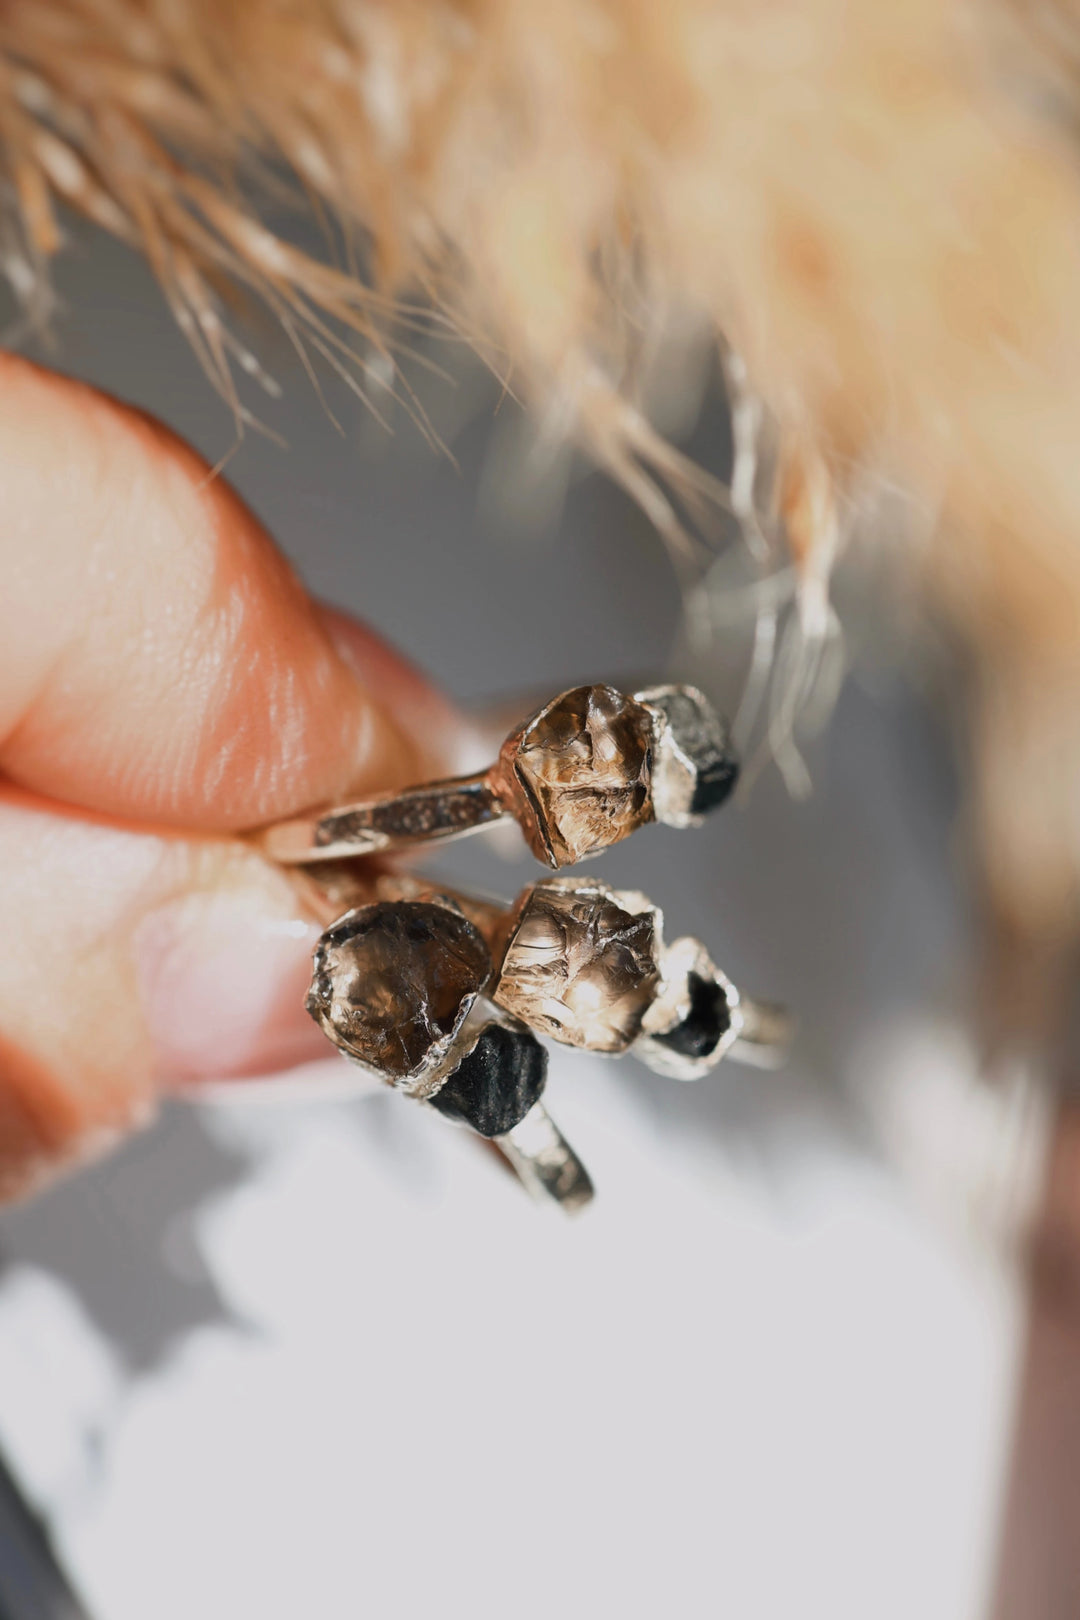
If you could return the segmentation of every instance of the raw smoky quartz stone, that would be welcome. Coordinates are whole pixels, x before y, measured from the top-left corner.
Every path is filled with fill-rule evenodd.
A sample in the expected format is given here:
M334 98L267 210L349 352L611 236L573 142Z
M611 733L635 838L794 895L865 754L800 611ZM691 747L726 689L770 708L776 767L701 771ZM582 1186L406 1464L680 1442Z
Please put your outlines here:
M711 1056L731 1026L731 1014L724 986L691 971L687 982L689 1005L684 1018L671 1029L651 1037L679 1056L696 1060L706 1059Z
M555 868L574 864L622 839L653 818L650 785L654 719L649 709L605 684L571 689L542 710L505 744L501 761L513 780L525 834L536 857Z
M492 1022L482 1030L474 1048L430 1099L431 1105L449 1118L465 1123L483 1137L500 1137L518 1125L541 1095L547 1079L547 1053L528 1030L514 1030Z
M641 701L657 712L658 720L652 785L655 819L677 827L695 825L701 817L725 802L738 782L739 768L726 725L703 693L693 686L661 686L637 694Z
M519 899L492 994L500 1006L539 1032L567 1044L599 1052L621 1053L634 1041L659 984L660 914L640 896L615 892L603 884L555 878L534 886Z
M306 1003L309 1013L345 1053L392 1084L413 1090L412 1083L435 1067L445 1054L491 972L490 952L481 934L458 909L438 902L382 901L350 911L323 934L315 951L313 979Z

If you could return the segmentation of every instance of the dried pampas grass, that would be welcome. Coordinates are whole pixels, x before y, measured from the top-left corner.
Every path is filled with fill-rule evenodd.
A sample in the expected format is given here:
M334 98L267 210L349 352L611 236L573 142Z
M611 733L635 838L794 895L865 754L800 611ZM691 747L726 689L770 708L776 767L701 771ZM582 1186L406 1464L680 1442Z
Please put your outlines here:
M223 317L223 290L236 285L266 301L298 347L363 383L352 339L387 366L413 321L445 320L559 431L580 443L642 502L676 549L688 544L686 515L712 493L651 425L642 387L675 314L705 343L722 339L736 396L736 467L730 503L771 570L781 542L797 593L797 657L771 717L780 746L832 638L828 575L857 521L867 478L911 492L912 527L934 541L910 550L929 604L953 626L968 669L980 841L993 909L1012 940L1062 940L1076 934L1080 839L1080 203L1075 144L1080 95L1080 17L1070 0L903 0L444 0L8 0L0 6L0 157L9 197L0 246L8 280L32 312L41 303L63 203L144 250L209 375L243 420L247 408L234 376L260 368ZM339 234L342 262L318 262L266 228L251 198L272 197L287 172ZM751 491L763 400L779 452L764 517Z

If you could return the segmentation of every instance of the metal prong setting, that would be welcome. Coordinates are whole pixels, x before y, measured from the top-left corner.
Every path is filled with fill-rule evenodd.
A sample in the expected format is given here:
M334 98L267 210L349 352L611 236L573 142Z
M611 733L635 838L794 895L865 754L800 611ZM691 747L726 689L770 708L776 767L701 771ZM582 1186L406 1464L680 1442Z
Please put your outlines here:
M516 818L536 859L555 869L589 858L655 819L678 828L693 826L728 797L738 774L725 725L702 693L692 686L660 685L629 697L606 684L571 688L535 713L508 737L495 764L486 772L422 785L276 824L257 836L267 855L286 864L308 864L410 849L479 832L508 815Z
M701 942L689 937L678 939L662 953L662 988L645 1016L634 1054L655 1071L675 1079L693 1081L711 1072L724 1057L759 1067L778 1068L786 1061L795 1027L789 1013L775 1004L757 1002L744 995L714 963Z

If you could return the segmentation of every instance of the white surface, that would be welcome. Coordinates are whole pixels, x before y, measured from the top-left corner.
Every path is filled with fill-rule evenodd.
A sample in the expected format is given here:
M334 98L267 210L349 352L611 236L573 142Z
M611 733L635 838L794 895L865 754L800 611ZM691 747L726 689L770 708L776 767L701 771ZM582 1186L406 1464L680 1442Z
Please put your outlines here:
M1017 1305L1005 1274L974 1250L951 1250L908 1204L889 1175L854 1156L848 1140L804 1119L780 1183L666 1129L602 1061L565 1059L552 1092L567 1132L587 1156L602 1193L593 1211L573 1222L531 1206L471 1139L392 1096L318 1106L213 1107L202 1122L216 1140L253 1162L248 1178L202 1207L191 1233L168 1244L174 1269L202 1256L226 1305L222 1320L183 1335L153 1369L133 1379L64 1287L33 1266L14 1269L0 1288L0 1433L57 1530L64 1561L101 1620L353 1618L731 1615L741 1620L976 1620L983 1603L1013 1373Z

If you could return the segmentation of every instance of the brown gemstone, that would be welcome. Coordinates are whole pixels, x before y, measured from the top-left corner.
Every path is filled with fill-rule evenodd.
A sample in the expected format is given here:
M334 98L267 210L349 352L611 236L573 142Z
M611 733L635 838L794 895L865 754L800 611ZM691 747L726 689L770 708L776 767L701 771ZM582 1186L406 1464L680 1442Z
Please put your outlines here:
M352 910L324 933L315 951L313 981L307 1000L307 1009L333 1041L349 1055L391 1083L413 1089L408 1083L429 1072L444 1056L491 971L490 953L481 933L454 907L434 902L384 901Z
M654 717L648 709L607 685L581 686L557 698L506 742L502 762L516 789L514 794L530 846L539 859L556 868L570 865L621 840L653 818L650 777Z
M595 1051L617 1053L625 1050L638 1035L643 1017L659 985L660 915L639 896L619 893L600 883L584 883L570 879L553 879L534 886L520 898L492 995L500 1005L539 1032L567 1044Z

